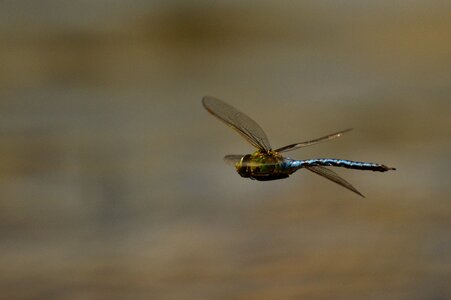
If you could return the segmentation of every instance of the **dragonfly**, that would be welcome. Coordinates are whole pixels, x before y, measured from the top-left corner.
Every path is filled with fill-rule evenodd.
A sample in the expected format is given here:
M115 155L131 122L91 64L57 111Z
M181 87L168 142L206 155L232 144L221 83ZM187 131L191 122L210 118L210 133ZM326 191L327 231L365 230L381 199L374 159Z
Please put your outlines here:
M231 154L224 157L226 162L235 166L237 173L242 177L260 181L266 181L283 179L288 177L299 169L306 169L331 181L363 197L366 197L348 182L342 178L337 173L326 167L341 167L351 169L384 172L397 169L378 163L361 162L342 159L328 158L318 158L302 160L297 160L282 156L283 153L335 139L350 131L351 129L342 130L322 137L307 141L292 144L273 150L265 133L261 127L251 118L234 107L214 97L208 96L202 97L202 104L207 111L234 129L248 141L252 145L257 149L254 153L242 155Z

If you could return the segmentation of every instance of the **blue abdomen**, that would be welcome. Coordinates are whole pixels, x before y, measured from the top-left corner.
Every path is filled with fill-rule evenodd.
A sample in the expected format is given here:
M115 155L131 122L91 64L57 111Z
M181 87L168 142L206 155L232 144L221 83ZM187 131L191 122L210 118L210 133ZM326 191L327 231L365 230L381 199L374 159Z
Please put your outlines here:
M394 170L394 169L381 164L365 162L360 162L340 159L326 158L319 158L317 159L311 159L307 160L293 161L293 163L297 165L298 168L306 167L311 166L325 166L342 167L352 169L365 170L369 170L383 172L390 170Z

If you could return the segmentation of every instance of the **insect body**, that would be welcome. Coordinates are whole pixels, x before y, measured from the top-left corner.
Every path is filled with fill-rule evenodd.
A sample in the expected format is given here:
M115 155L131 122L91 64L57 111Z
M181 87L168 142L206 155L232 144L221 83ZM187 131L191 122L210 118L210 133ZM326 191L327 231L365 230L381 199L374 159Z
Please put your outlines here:
M235 164L237 171L242 177L254 179L262 181L273 180L279 179L286 178L291 174L297 170L297 169L289 167L288 163L289 159L283 157L279 154L277 152L271 151L268 153L264 153L260 151L257 151L252 154L248 154L243 156L240 161Z
M362 170L367 170L383 172L396 169L377 163L359 162L347 160L330 158L320 158L304 160L295 160L287 157L283 157L280 153L290 151L336 138L351 130L349 129L338 132L319 138L309 141L302 142L289 145L273 150L266 135L261 127L249 117L230 105L220 100L213 97L206 96L202 100L203 106L212 114L233 128L258 149L253 154L239 155L226 155L224 159L228 162L234 164L238 173L243 177L263 181L273 180L286 178L297 170L304 168L328 179L354 192L363 197L364 196L350 184L333 171L325 167L327 166L340 167Z

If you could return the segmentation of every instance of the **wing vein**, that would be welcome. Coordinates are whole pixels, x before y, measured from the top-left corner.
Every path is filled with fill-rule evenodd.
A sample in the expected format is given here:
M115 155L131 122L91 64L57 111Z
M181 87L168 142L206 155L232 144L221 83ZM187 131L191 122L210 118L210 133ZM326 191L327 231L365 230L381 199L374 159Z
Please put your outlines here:
M365 198L366 197L362 194L348 182L339 176L338 174L331 170L325 167L321 166L311 166L307 167L304 167L310 171L319 175L334 182L339 185L350 190L359 195Z
M234 129L239 133L250 143L257 148L266 152L270 151L271 147L268 139L262 128L252 119L232 106L216 98L208 96L205 96L202 100L203 105L207 111Z

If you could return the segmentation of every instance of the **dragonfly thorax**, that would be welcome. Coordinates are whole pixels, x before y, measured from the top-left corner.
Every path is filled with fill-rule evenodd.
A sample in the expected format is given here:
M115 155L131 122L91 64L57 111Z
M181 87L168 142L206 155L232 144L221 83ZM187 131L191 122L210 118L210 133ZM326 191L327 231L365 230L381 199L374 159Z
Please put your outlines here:
M287 172L287 169L283 167L284 165L283 163L284 159L281 155L273 151L267 152L256 151L252 154L248 154L242 157L240 161L236 165L237 172L243 177L248 178L259 180L271 180L280 179L288 177L291 172Z

